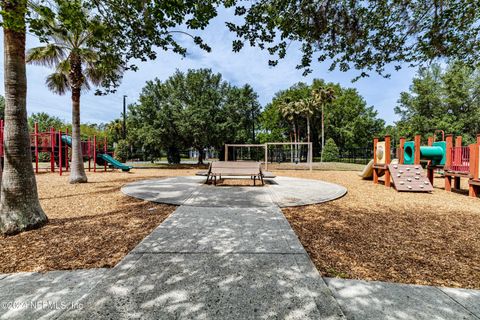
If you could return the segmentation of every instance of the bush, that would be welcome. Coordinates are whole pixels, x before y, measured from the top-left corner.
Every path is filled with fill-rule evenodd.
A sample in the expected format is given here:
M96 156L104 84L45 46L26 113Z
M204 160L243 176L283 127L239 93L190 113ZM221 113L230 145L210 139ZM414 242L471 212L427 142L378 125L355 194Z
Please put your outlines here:
M128 143L124 140L119 140L116 145L115 148L115 158L122 162L126 162L129 157L130 151L130 147Z
M329 138L326 142L323 152L323 161L328 162L333 162L337 160L339 154L339 150L335 142L332 138Z

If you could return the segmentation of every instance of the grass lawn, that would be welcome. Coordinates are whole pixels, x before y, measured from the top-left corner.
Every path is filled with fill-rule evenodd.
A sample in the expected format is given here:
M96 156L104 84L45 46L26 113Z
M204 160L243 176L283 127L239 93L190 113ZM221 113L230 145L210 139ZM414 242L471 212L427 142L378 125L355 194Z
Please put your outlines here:
M375 185L370 181L362 181L354 171L331 171L281 170L274 174L324 180L340 184L348 188L348 193L345 197L328 203L283 209L284 213L320 272L324 275L360 279L473 288L480 288L480 199L472 199L463 194L448 193L443 190L443 179L438 179L435 191L431 194L398 193L381 185ZM112 267L170 214L176 206L155 204L124 196L120 191L121 186L131 181L169 176L192 175L198 170L194 165L183 169L139 169L128 172L88 173L90 184L68 185L67 175L61 177L57 174L45 173L37 175L39 194L43 207L51 222L43 228L26 232L15 236L0 238L0 273L103 267Z

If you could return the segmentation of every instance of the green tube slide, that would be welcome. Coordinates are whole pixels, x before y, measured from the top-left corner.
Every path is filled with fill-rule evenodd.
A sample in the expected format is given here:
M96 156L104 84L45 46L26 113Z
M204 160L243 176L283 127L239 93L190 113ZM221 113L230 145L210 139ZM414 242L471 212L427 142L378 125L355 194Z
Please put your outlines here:
M445 164L446 152L446 142L442 141L437 141L439 142L434 142L432 146L420 146L420 156L421 160L431 160L433 165L438 165L440 166ZM414 164L414 155L415 145L414 141L405 142L404 149L404 164Z

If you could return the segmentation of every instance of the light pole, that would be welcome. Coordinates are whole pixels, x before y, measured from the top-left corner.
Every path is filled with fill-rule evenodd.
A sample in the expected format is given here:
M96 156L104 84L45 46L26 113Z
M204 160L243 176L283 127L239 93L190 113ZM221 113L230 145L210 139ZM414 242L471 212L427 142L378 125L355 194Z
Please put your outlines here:
M123 140L127 139L126 138L126 99L127 95L123 95L123 121L122 132Z

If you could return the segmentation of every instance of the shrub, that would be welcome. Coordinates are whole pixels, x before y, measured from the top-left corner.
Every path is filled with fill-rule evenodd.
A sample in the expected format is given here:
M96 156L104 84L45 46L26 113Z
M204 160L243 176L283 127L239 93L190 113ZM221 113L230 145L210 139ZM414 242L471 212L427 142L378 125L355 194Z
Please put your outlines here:
M329 138L326 142L323 152L323 161L328 162L332 162L338 160L339 150L335 142L332 138Z

